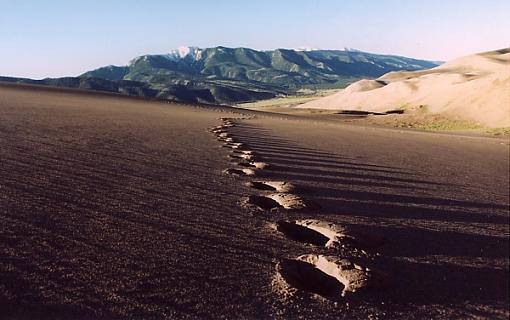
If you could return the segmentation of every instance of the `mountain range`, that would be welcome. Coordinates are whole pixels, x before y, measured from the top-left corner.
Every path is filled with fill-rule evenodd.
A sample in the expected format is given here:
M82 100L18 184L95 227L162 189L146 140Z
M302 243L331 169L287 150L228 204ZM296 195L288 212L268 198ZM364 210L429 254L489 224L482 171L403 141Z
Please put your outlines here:
M304 89L342 88L351 83L363 78L373 79L392 71L412 71L436 67L440 62L421 60L398 56L374 54L355 50L317 50L305 51L286 49L259 51L247 48L234 48L218 47L210 48L182 47L167 54L145 55L132 59L127 66L106 66L85 73L77 77L36 80L0 77L0 81L7 81L106 91L138 96L189 102L224 104L231 104L265 99L297 93Z

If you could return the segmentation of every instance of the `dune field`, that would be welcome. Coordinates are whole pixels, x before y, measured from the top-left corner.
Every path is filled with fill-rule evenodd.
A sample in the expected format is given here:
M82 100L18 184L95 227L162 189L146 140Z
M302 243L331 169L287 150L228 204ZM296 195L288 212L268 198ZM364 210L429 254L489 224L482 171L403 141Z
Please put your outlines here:
M476 318L507 319L509 299L509 145L506 139L461 136L350 125L299 115L286 115L201 105L189 105L124 97L118 95L0 83L0 274L0 319L172 319L207 318L244 319L385 319ZM462 91L485 78L478 73L471 82L453 71L447 75L435 74L448 67L448 63L418 77L420 84L416 90L417 103L425 103L427 77L447 77L449 81L461 81ZM406 74L389 75L384 88L372 81L355 84L368 89L357 94L393 88L416 80L401 80ZM339 94L335 99L351 106L364 107ZM374 111L394 105L398 100L374 104ZM491 56L479 56L489 66L502 62ZM486 124L495 124L496 115L487 112ZM458 112L453 103L447 112Z
M456 59L434 68L425 70L409 72L390 72L375 80L361 80L334 94L299 105L298 108L345 110L359 110L382 113L394 110L402 110L423 117L430 115L440 115L449 119L467 121L491 128L510 127L510 48L482 53Z

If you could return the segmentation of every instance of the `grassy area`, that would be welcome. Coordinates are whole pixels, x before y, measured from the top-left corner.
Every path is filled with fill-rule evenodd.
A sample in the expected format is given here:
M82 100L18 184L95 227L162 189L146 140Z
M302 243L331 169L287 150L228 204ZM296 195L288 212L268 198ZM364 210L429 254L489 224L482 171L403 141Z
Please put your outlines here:
M451 119L433 117L433 119L427 119L421 123L417 123L412 127L424 130L439 131L449 131L472 130L477 130L484 129L484 126L477 123L471 121Z
M323 90L315 92L311 94L307 94L291 96L277 98L264 100L248 103L238 104L237 107L248 109L260 109L276 107L285 106L292 106L305 103L336 92L339 89Z
M502 137L507 136L505 137L510 137L510 127L506 127L508 128L495 128L487 130L486 133L496 136L500 136Z

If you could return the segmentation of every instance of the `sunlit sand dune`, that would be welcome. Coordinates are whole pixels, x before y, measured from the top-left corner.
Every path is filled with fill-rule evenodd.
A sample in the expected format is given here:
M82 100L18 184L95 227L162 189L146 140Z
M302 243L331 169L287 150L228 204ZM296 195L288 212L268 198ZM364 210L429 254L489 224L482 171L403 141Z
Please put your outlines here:
M397 109L403 109L412 112L420 112L424 115L431 114L440 114L453 119L458 119L476 122L489 127L510 127L510 49L503 49L464 57L448 62L438 67L426 70L413 72L391 72L375 80L361 80L334 94L297 106L301 108L336 109L341 110L359 110L375 112L384 112Z

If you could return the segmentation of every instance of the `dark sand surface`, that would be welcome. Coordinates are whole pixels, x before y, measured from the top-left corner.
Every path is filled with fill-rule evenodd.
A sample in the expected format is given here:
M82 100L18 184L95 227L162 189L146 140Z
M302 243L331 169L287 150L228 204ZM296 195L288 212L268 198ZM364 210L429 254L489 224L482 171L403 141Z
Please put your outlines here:
M351 319L508 318L509 293L509 176L509 148L506 140L443 135L354 126L296 117L247 112L254 119L234 121L235 126L227 129L232 138L247 145L269 167L257 170L254 177L226 175L225 168L243 168L230 160L231 149L223 146L207 129L221 124L220 117L245 117L233 109L180 105L100 94L0 85L0 319L176 319L186 318L269 319ZM312 219L354 226L382 242L377 244L374 268L381 271L386 281L379 288L335 300L300 291L288 294L279 290L275 267L283 259L308 254L335 254L334 250L295 241L272 229L270 224L281 219ZM247 195L266 195L267 191L252 189L244 183L255 180L289 181L300 187L296 194L318 205L309 210L276 210L264 212L242 204Z

